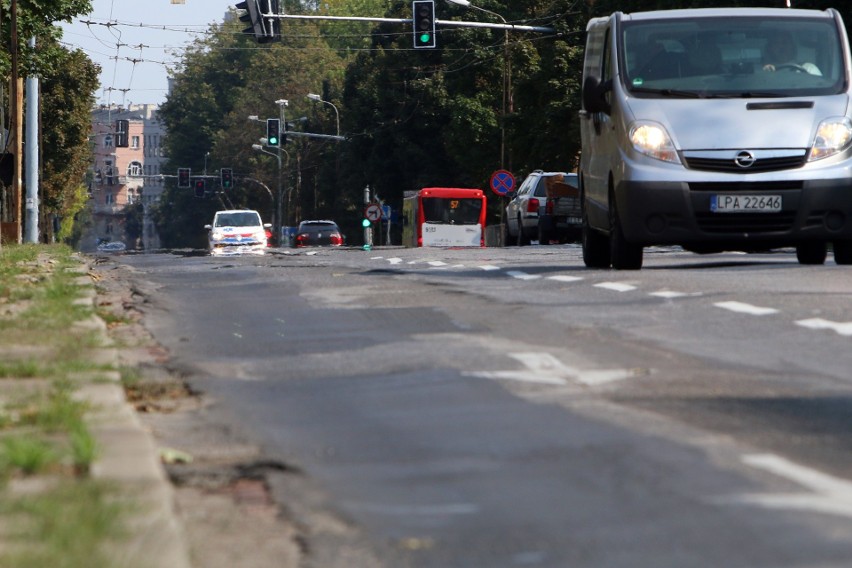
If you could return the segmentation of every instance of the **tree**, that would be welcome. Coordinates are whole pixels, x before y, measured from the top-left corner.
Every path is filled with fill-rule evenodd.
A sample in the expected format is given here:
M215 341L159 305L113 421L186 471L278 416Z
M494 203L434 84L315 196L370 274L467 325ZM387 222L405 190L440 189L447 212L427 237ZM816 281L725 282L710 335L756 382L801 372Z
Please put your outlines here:
M40 233L46 236L48 241L53 241L55 225L54 220L60 220L59 230L64 235L70 235L74 230L69 226L85 203L79 197L86 194L85 175L91 164L92 156L88 138L91 126L91 110L98 83L98 68L82 51L69 51L61 47L52 39L41 44L40 52L51 52L50 60L56 63L46 68L41 79L41 124L42 140L40 147L42 156L40 226Z

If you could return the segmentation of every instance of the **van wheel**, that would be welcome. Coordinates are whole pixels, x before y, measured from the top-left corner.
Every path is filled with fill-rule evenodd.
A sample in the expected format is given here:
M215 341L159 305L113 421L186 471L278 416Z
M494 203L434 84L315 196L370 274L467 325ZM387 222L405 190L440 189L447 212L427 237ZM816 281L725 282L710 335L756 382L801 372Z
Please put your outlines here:
M643 262L643 247L628 242L624 237L614 195L611 194L609 211L610 231L609 246L610 244L610 259L613 268L619 270L636 270L641 269Z
M800 264L805 265L823 265L827 256L827 248L826 243L819 241L810 241L801 243L796 246L796 255Z
M837 265L847 265L852 264L852 241L833 241L834 260Z
M584 205L582 216L582 221L581 238L583 258L586 267L591 268L608 268L610 265L610 248L609 241L607 237L590 226Z
M518 219L518 223L517 246L526 246L531 244L531 240L524 232L522 222L520 216Z

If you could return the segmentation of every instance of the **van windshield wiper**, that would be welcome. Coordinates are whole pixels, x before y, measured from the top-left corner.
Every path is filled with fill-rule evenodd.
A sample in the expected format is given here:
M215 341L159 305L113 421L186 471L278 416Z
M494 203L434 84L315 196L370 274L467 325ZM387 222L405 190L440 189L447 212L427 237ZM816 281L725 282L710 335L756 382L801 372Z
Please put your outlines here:
M630 90L635 93L643 93L658 94L669 97L688 98L704 98L708 95L704 93L696 91L663 88L665 89L653 89L640 87L638 88L635 87Z
M781 93L775 92L745 91L743 92L732 92L720 93L712 95L715 98L781 98L787 96Z

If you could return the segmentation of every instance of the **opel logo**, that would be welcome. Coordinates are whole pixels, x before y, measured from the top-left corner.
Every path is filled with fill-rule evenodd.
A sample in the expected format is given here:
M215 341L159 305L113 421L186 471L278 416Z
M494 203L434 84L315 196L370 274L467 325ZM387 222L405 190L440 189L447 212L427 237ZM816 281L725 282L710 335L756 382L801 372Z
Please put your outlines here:
M745 169L751 167L755 163L756 159L752 153L748 151L740 151L736 156L734 162L740 167Z

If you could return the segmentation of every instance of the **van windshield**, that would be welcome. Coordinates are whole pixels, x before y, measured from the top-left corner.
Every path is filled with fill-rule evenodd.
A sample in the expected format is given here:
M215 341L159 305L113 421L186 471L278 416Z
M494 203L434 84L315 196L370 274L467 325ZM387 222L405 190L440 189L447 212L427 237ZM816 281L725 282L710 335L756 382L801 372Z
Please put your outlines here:
M620 63L626 88L636 97L774 97L840 94L846 86L846 76L840 41L834 20L826 18L758 18L738 16L734 18L706 18L625 21L620 42Z

